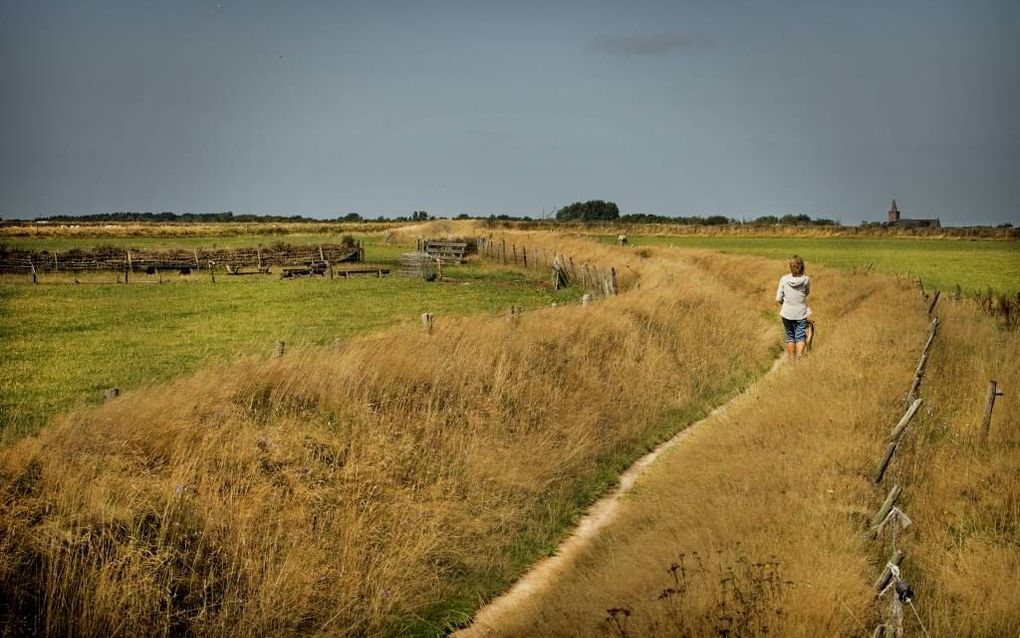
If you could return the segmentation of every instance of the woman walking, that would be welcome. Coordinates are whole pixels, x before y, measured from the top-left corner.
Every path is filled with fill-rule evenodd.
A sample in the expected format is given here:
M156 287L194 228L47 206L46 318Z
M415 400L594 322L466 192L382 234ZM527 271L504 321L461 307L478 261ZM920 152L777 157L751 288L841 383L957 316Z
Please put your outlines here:
M780 315L782 319L786 338L786 349L788 360L803 356L806 349L806 335L808 319L812 311L806 304L806 299L810 292L810 278L804 274L805 267L803 259L795 254L789 261L790 273L780 279L776 295L776 300L781 306Z

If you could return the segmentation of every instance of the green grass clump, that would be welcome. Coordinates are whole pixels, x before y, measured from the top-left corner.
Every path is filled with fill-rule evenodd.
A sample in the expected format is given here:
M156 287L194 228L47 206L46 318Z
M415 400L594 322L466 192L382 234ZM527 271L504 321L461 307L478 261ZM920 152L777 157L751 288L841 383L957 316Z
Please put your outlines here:
M702 236L632 236L628 238L632 245L671 245L687 248L699 248L728 253L748 254L774 258L784 258L794 254L800 254L810 267L813 262L847 270L870 268L876 271L895 274L908 273L921 278L926 288L953 290L958 285L967 293L984 293L990 288L1000 293L1012 294L1020 291L1020 241L883 238L878 239L832 238L781 238ZM608 242L616 242L616 236L600 238Z

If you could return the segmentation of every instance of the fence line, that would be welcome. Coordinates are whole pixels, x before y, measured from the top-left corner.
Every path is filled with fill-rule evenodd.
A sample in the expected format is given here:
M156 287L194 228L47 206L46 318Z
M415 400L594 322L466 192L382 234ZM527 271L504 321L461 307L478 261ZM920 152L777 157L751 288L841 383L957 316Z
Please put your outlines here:
M891 540L890 557L875 583L876 600L880 600L888 592L892 598L887 619L875 627L872 638L898 638L903 635L904 603L910 606L924 634L928 633L913 603L914 593L911 586L903 576L902 563L906 555L897 545L897 533L913 523L897 503L904 490L896 483L887 495L879 509L871 520L867 533L868 538L875 541L887 526L891 528ZM911 385L906 397L909 407L889 435L887 446L872 479L874 484L880 485L890 465L906 434L909 425L924 401L918 396L921 383L929 358L929 352L935 340L940 322L935 316L929 325L929 331L920 356ZM927 309L929 315L933 315L939 296L937 292Z
M597 265L587 262L575 264L573 257L538 246L519 245L512 241L508 244L505 236L495 240L492 235L486 237L479 236L475 240L479 255L494 262L508 265L512 264L526 268L541 270L550 269L553 287L559 289L567 286L572 282L579 283L586 294L591 294L606 298L618 294L619 286L617 270L613 266L606 271L600 271Z
M63 252L40 251L0 248L0 273L24 274L64 272L111 271L118 272L206 268L221 264L235 270L246 267L264 268L270 266L319 261L334 263L364 261L364 248L362 242L351 244L326 244L303 246L285 245L281 246L208 249L181 249L161 251L147 251L108 249L86 251L75 249Z

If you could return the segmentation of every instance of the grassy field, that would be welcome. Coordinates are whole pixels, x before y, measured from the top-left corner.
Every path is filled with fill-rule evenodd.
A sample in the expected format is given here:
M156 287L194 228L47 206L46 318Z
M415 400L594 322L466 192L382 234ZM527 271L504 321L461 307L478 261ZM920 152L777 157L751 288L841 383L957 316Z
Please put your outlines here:
M121 398L65 414L34 435L0 447L0 634L440 635L467 622L480 603L503 590L534 560L553 551L576 517L639 455L762 375L780 349L772 294L783 260L656 246L625 249L562 235L510 232L506 242L619 270L626 293L583 307L551 292L530 272L475 266L447 273L459 281L434 284L385 279L283 281L259 277L174 279L164 284L2 285L3 343L16 345L23 368L2 378L4 393L38 374L47 384L37 407L11 403L12 416L25 419L59 401L71 373L92 400L120 379L82 373L74 360L133 376ZM770 375L662 461L659 475L639 484L619 522L545 605L517 612L505 635L620 635L606 610L627 608L631 635L765 635L865 635L886 616L888 599L876 604L871 584L888 556L888 534L874 544L864 540L865 526L892 481L905 487L901 505L916 523L900 537L922 616L935 635L1016 635L1018 494L1017 437L1018 334L984 314L974 300L947 298L936 308L943 320L922 389L925 403L881 487L869 478L900 413L929 318L913 284L901 279L828 268L809 243L797 246L820 279L811 302L824 321L811 355ZM988 446L974 443L989 378L1004 388ZM670 565L682 551L705 557L682 590ZM276 339L308 344L279 359L267 357ZM425 309L440 316L434 334L425 334L415 323ZM537 308L515 319L491 316L512 303ZM403 241L439 230L432 225L404 230ZM185 366L160 356L178 351L191 358ZM87 353L73 350L80 335L88 337ZM29 334L26 313L42 328Z
M39 285L31 286L23 276L0 276L0 338L4 344L0 370L0 421L5 436L18 436L37 430L48 418L80 401L97 403L106 387L128 388L168 380L209 363L251 354L269 354L275 341L283 340L291 347L307 344L321 344L417 319L422 312L432 312L442 321L451 315L504 312L511 304L531 309L580 295L576 290L553 291L535 272L471 265L446 270L447 282L427 283L394 275L387 277L357 276L349 280L320 278L281 281L276 275L233 277L220 273L214 286L203 272L184 277L169 273L159 285L155 276L135 273L129 286L115 284L118 273L97 273L82 277L83 285L69 285L67 275L41 275ZM164 239L134 238L111 240L127 246L210 245L226 238L183 238ZM390 266L405 247L383 244L375 235L366 239L366 256L374 263ZM22 240L35 248L52 248L57 239ZM262 238L228 238L234 246ZM289 234L280 239L295 242L303 239ZM305 236L309 240L325 241L320 236Z
M0 616L34 624L42 633L109 634L193 633L240 636L284 634L437 635L466 620L479 601L501 590L539 555L549 552L572 521L636 456L765 370L775 355L778 328L760 314L754 293L731 290L701 265L677 255L619 260L616 249L581 240L565 248L555 239L532 237L528 246L562 250L580 260L641 270L641 294L624 295L585 307L577 303L530 312L512 321L504 317L441 318L433 335L411 326L348 339L338 347L306 349L278 359L250 358L215 364L170 383L140 388L95 408L75 412L0 452L0 602ZM742 344L741 349L719 350L716 340Z
M877 271L893 274L909 273L921 278L926 288L953 291L958 284L967 293L984 293L990 288L999 293L1012 294L1020 292L1020 242L1013 240L965 240L886 238L771 238L712 236L682 237L629 235L629 243L638 246L670 245L782 259L792 254L800 254L807 261L809 272L812 264L822 264L846 270L872 268ZM601 236L602 241L615 243L616 236Z

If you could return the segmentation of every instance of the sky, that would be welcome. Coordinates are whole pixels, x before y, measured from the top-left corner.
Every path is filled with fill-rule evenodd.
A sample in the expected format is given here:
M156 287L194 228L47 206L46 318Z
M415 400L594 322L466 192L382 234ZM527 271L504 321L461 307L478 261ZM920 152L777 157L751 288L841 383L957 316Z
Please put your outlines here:
M939 217L945 225L1020 223L1020 1L777 1L385 1L0 0L0 216L7 218L120 211L298 214L314 217L405 215L421 209L437 216L508 214L543 217L574 201L614 200L623 214L722 215L738 218L803 213L851 224L882 220L894 195L904 217Z

